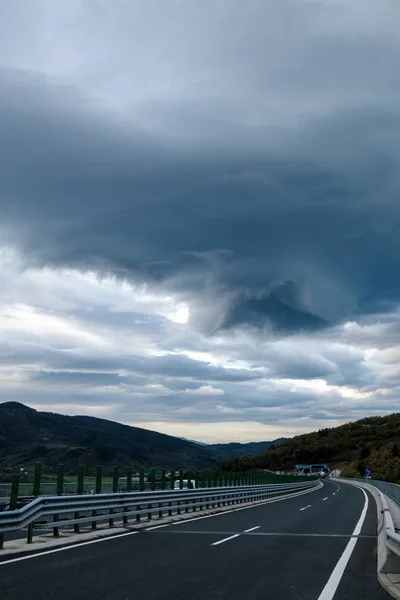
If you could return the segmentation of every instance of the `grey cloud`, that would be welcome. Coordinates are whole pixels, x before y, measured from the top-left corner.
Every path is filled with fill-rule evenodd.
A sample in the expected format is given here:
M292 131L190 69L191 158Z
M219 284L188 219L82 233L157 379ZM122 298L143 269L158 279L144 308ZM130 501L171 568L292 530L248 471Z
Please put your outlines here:
M21 251L21 271L32 266L69 267L146 285L154 292L186 303L190 309L189 323L183 329L157 314L146 315L138 307L113 313L111 303L53 295L50 309L44 295L31 298L29 278L19 292L33 305L45 307L44 313L67 317L91 331L113 330L120 350L78 352L76 339L60 336L52 344L32 334L11 333L0 348L2 367L31 373L33 383L47 391L60 385L71 400L93 402L89 388L103 390L117 414L121 404L145 420L161 415L182 420L253 419L264 423L299 418L333 421L362 415L364 397L343 399L338 390L343 385L379 395L383 412L395 404L399 374L387 350L398 345L400 290L397 259L400 252L400 83L396 76L400 55L395 2L379 3L368 0L330 3L253 0L245 5L224 0L195 4L169 0L152 4L122 0L120 12L109 3L71 2L33 0L29 7L19 2L7 3L0 24L0 232L3 243ZM337 391L317 392L268 387L268 379L323 379ZM241 360L253 369L227 369L184 356L185 352L221 353L224 365ZM156 349L175 353L167 356L140 356L139 348L125 349L124 332L136 345L147 339ZM209 384L224 390L224 396L194 398L189 392ZM1 295L3 303L22 302L10 292ZM152 399L148 388L155 383L163 388ZM365 403L374 412L379 404L368 398ZM88 394L68 392L80 385ZM39 401L38 391L26 394Z
M80 373L99 371L105 373L113 371L125 372L144 377L153 377L190 379L208 382L240 382L258 379L263 375L258 371L253 371L242 369L226 369L222 367L217 367L203 361L194 360L184 355L149 356L145 357L119 352L117 356L96 354L92 352L89 356L77 352L43 348L37 344L10 343L0 346L0 353L2 365L26 366L34 365L38 368L60 373L60 378L63 377L63 372L67 372L66 377L81 377Z
M228 148L208 162L202 157L196 160L193 150L179 155L178 149L137 133L129 126L124 129L109 116L96 114L79 100L65 102L62 90L53 91L53 84L30 83L29 78L19 73L15 84L3 71L4 92L2 96L2 211L12 240L20 244L31 258L42 264L78 266L160 284L191 299L193 324L211 330L244 324L276 326L278 330L314 329L386 303L398 301L400 291L393 275L400 239L397 233L400 211L397 200L397 142L400 138L400 119L397 113L360 117L354 126L357 133L363 127L369 131L369 144L349 139L354 119L326 117L330 127L322 130L328 141L346 135L342 141L356 153L358 168L352 177L351 168L319 165L319 143L313 145L314 162L274 156L267 146L262 161L257 157L240 160ZM253 160L252 168L269 176L268 182L216 182L216 174L247 171ZM386 191L384 212L380 212L377 195L382 186ZM299 130L296 138L308 141L309 128ZM372 139L386 136L386 143L375 149ZM23 95L33 98L28 108L17 99ZM379 161L371 172L372 157Z

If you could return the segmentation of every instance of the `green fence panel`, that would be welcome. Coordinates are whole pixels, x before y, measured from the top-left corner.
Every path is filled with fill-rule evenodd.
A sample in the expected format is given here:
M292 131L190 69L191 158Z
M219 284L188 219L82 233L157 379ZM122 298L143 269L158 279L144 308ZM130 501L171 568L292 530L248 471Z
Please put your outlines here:
M78 465L77 487L77 493L79 494L83 494L84 488L84 465Z
M145 481L144 470L142 467L139 471L139 485L140 491L144 491L145 489Z
M34 471L33 492L33 496L37 497L40 493L41 477L42 466L41 463L36 463L35 466Z
M96 468L96 477L95 488L96 494L100 494L102 490L102 466L98 465Z
M113 493L117 493L119 489L119 470L118 466L114 466L113 471L113 480L112 489Z
M57 495L62 495L64 490L64 465L59 463L57 471Z
M128 468L126 478L127 476L127 492L131 492L132 490L132 468Z
M17 509L18 505L19 485L19 474L13 474L12 479L11 489L10 500L10 510L14 510Z
M193 482L192 484L193 475L192 471L188 471L187 473L188 485L188 489L193 489Z
M161 489L164 490L166 489L166 469L163 468L161 472Z
M150 486L152 491L154 491L156 488L156 471L153 467L150 471Z

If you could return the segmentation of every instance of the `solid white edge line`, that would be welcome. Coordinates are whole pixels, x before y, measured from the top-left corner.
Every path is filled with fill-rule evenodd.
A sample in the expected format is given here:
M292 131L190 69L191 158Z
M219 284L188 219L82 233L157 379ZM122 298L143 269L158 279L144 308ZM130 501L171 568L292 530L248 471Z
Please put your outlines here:
M236 538L240 536L240 534L236 534L234 535L233 535L218 541L211 544L211 546L216 546L228 541L232 539Z
M143 530L145 531L150 531L161 528L167 527L171 524L169 523L161 525L150 527Z
M336 565L318 599L319 600L332 600L340 583L341 579L349 561L358 539L357 537L352 537L348 543L344 551ZM357 536L361 531L367 512L369 503L367 494L363 489L356 486L363 492L365 499L364 506L358 521L352 535Z
M66 546L32 554L2 561L0 561L0 566L35 558L50 554L56 553L73 549L92 544L108 541L112 539L115 539L132 535L140 533L137 531L130 532L102 538L79 543L73 544Z
M209 518L221 516L242 510L246 510L269 504L294 498L313 492L317 491L323 487L323 483L320 486L313 488L284 497L271 499L248 506L223 511L209 515L206 515L191 519L186 519L179 521L170 523L173 525L179 525L194 521L200 521L198 520Z
M254 527L253 527L244 531L244 533L248 533L258 529L262 526L256 526Z

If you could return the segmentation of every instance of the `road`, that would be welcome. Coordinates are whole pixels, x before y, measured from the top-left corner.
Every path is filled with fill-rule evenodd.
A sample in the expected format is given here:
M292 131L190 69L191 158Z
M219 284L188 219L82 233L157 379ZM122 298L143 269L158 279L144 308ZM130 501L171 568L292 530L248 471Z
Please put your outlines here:
M110 539L93 541L41 555L0 563L0 594L6 600L72 600L214 600L378 600L389 600L389 596L379 585L376 575L376 505L371 495L353 486L326 481L321 489L301 496L252 507L239 507L226 513L160 526L155 524L146 531L134 532Z

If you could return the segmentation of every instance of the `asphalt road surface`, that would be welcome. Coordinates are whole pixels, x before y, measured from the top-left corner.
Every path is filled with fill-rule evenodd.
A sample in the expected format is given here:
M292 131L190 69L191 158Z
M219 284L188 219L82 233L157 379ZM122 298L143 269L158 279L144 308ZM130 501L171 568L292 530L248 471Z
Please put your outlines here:
M326 481L321 489L301 496L253 507L238 507L224 514L196 518L174 524L149 527L146 531L133 532L116 537L93 541L32 556L0 562L0 593L3 600L153 600L355 600L387 600L391 597L378 584L376 573L376 506L372 496L360 489L349 485Z

